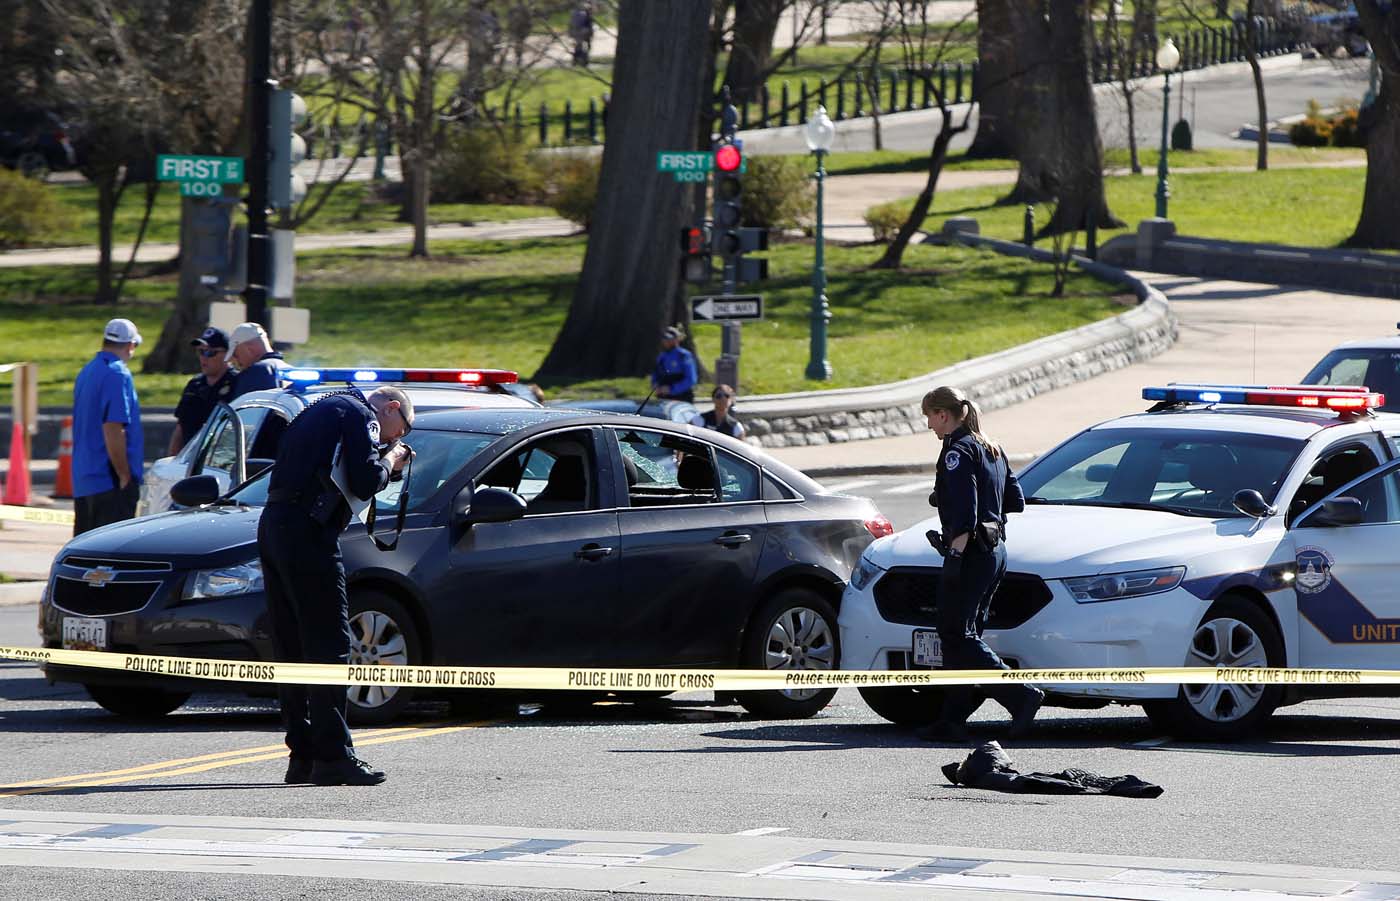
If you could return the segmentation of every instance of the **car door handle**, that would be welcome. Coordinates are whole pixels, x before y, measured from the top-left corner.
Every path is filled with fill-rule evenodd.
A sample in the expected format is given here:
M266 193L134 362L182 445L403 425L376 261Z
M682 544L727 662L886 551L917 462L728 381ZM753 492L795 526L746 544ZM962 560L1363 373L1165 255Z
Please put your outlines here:
M612 554L614 548L601 546L596 544L589 544L578 550L573 554L577 558L591 561L602 559Z
M726 532L726 533L714 539L714 543L729 547L737 547L752 540L752 535L748 533L736 532Z

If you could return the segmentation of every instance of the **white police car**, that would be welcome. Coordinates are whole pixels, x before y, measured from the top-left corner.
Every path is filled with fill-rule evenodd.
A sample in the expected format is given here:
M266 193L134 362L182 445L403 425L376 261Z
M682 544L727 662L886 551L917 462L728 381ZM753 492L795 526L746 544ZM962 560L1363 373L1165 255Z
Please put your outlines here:
M1143 390L1144 399L1159 401L1148 411L1103 422L1062 442L1019 475L1029 506L1008 523L1008 572L991 605L985 639L1014 668L1198 666L1400 668L1400 416L1373 413L1384 397L1360 388L1171 385ZM940 558L924 537L937 517L871 544L852 576L839 612L843 668L900 669L939 665L942 657L934 628ZM1319 696L1326 688L1237 685L1064 684L1044 686L1063 705L1142 704L1155 724L1177 733L1210 738L1234 738L1255 729L1277 706ZM884 687L861 690L873 710L896 723L924 722L937 714L940 695L933 689Z
M1400 412L1400 335L1347 342L1335 348L1322 358L1302 379L1304 385L1330 386L1337 385L1366 385L1372 390L1386 395L1387 400L1379 409L1386 412Z
M519 380L515 372L484 369L367 369L296 367L282 370L282 376L291 387L251 392L217 405L200 431L174 456L162 458L146 468L137 515L165 512L175 507L169 494L174 483L193 475L208 474L217 479L222 494L272 463L282 434L291 420L320 394L355 385L367 391L388 383L407 390L416 410L489 407L536 407L540 404L510 389Z

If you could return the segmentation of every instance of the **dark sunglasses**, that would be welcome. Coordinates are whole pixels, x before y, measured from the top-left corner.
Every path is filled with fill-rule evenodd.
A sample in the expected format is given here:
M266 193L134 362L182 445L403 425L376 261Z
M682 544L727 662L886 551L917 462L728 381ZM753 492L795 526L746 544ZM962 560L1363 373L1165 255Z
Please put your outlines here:
M209 359L224 354L226 351L219 349L199 349L199 355L204 358Z

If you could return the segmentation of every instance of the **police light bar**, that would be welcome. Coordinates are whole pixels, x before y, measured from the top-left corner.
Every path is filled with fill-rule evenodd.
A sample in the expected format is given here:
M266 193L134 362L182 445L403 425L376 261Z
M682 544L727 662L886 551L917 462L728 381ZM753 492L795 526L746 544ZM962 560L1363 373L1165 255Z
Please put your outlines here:
M1370 391L1363 386L1282 386L1185 384L1173 383L1163 387L1145 387L1142 393L1143 399L1171 403L1185 403L1230 404L1327 409L1338 411L1357 411L1378 408L1386 402L1384 394Z
M281 374L282 378L302 387L332 382L377 383L423 383L481 385L514 383L518 381L518 374L514 371L482 369L391 369L299 367L284 370Z

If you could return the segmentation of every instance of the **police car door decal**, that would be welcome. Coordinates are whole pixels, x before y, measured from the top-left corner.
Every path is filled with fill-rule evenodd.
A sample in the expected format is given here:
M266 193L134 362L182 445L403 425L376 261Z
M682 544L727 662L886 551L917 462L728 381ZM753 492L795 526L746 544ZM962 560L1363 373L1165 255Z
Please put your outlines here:
M1336 561L1331 553L1321 547L1309 545L1298 548L1295 557L1297 569L1295 580L1298 613L1333 644L1375 643L1400 643L1400 618L1379 618L1348 590L1332 571Z

